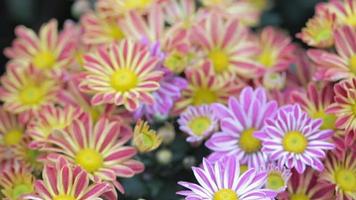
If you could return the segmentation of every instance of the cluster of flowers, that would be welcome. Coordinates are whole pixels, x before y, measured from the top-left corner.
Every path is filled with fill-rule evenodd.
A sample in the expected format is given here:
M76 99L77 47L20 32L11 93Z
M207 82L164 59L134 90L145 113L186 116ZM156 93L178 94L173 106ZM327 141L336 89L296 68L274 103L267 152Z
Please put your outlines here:
M158 148L164 138L149 127L148 123L177 119L180 131L187 136L187 141L193 146L207 147L212 153L202 160L201 166L192 168L198 183L182 182L177 183L187 189L177 193L189 200L264 200L277 198L284 200L334 199L347 200L356 199L356 0L337 0L317 5L315 15L297 37L314 49L305 50L292 42L290 37L279 29L269 27L253 32L251 28L258 25L261 13L269 5L263 0L131 0L98 0L94 10L84 14L78 23L67 21L59 32L57 22L52 20L41 27L38 34L22 25L15 29L16 38L11 47L5 49L4 53L10 60L6 67L6 72L1 78L0 99L3 103L0 109L0 187L3 198L13 200L21 198L39 200L117 199L117 191L123 193L125 188L119 183L119 178L129 178L144 171L144 166L135 156L137 152L146 153Z

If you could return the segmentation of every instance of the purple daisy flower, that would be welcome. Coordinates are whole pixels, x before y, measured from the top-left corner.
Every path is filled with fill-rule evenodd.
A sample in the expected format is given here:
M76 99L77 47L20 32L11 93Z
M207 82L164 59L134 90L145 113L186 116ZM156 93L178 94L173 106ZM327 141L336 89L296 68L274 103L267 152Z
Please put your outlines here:
M269 200L274 198L277 193L272 190L263 188L267 179L267 174L254 169L254 168L248 170L240 175L240 168L238 160L234 157L229 157L219 161L214 164L205 159L203 161L202 168L194 167L192 169L199 184L181 181L178 184L190 190L178 191L177 194L184 196L188 200Z
M255 133L256 137L263 141L263 146L262 150L269 155L270 159L274 160L286 165L289 169L295 167L298 173L303 173L307 165L319 171L323 170L323 165L320 159L325 157L326 153L324 152L327 150L333 149L334 145L328 141L333 134L333 130L319 130L322 123L322 119L311 119L306 113L301 110L300 106L296 104L297 105L291 105L285 106L279 109L275 117L276 118L266 120L266 126L264 131Z
M272 162L270 163L269 163L265 166L261 167L260 170L267 173L267 179L265 187L269 189L271 189L279 193L285 191L285 190L287 187L288 180L290 179L291 175L291 171L283 165L280 164L276 162Z
M180 118L178 119L179 129L188 134L187 142L199 142L210 136L210 135L217 127L217 119L213 113L213 111L209 105L205 105L196 107L191 106L189 107L180 115Z
M215 114L220 120L221 132L216 133L206 142L206 146L214 152L209 156L209 160L215 161L225 157L234 155L240 160L240 164L246 164L250 167L258 167L265 164L267 157L265 153L261 151L262 145L260 140L254 137L254 133L263 129L266 119L272 117L277 109L277 103L274 101L268 101L266 93L263 88L258 88L254 91L251 87L247 87L242 90L239 100L231 96L228 103L228 108L220 104L213 104L212 106Z

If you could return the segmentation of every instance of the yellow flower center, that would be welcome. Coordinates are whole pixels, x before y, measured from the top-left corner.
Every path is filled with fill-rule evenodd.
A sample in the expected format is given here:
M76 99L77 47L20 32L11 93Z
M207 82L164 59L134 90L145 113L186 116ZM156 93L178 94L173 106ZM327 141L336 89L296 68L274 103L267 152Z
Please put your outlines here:
M247 165L245 164L241 165L240 166L240 175L241 175L249 169Z
M285 186L285 182L281 174L279 173L273 172L268 175L267 180L266 187L273 190L277 190Z
M75 200L77 199L71 196L65 195L60 195L55 197L54 196L53 200Z
M22 138L23 132L20 130L15 129L13 130L8 131L10 132L5 133L3 137L4 143L6 145L14 145L19 144Z
M137 86L138 82L138 78L135 72L132 70L128 68L122 68L117 70L112 74L111 81L111 85L116 91L121 92L125 92L129 91Z
M108 23L106 27L105 28L106 33L114 40L120 40L124 38L124 34L120 27L115 23Z
M192 131L195 135L200 136L204 134L210 126L211 124L211 120L207 117L197 117L193 119L191 120L193 121L189 122L188 126Z
M356 192L356 172L351 171L353 170L345 169L339 169L335 174L336 185L344 191L349 192Z
M273 50L272 52L270 48L265 48L267 49L264 49L258 57L257 60L267 68L268 68L272 67L275 63L276 59L276 55L275 57Z
M332 30L328 28L324 28L326 29L323 29L319 31L315 31L316 35L315 33L315 39L318 43L319 42L330 39L332 36Z
M349 61L349 67L351 72L355 74L356 74L356 55L355 55L351 56L351 57Z
M307 195L303 194L299 193L301 194L294 194L291 196L291 200L310 200L310 199Z
M193 105L198 106L196 105L209 104L216 102L217 101L217 97L216 93L208 88L198 88L195 92L193 96Z
M214 194L213 200L238 200L238 196L237 196L236 192L232 191L234 190L228 189L222 189L218 191Z
M11 195L12 195L12 199L17 199L21 196L25 194L29 194L33 192L33 186L29 184L24 183L20 183L20 184L15 185L12 190Z
M261 148L261 141L257 139L253 136L253 134L255 130L254 128L252 128L242 131L239 141L239 144L242 149L247 153L253 153L259 151Z
M169 69L173 71L174 72L182 72L186 64L185 65L187 59L186 56L183 55L177 52L173 52L175 53L168 54L166 58L165 57L164 66L165 66Z
M32 62L34 66L40 69L49 69L53 68L53 67L56 62L56 56L51 52L47 50L43 51L41 51L36 54L33 59Z
M141 9L145 8L152 3L153 0L126 0L125 5L126 8L131 9Z
M43 101L44 97L44 92L40 87L31 85L28 85L20 91L19 96L19 100L24 104L30 106L38 105Z
M356 26L356 14L353 14L349 16L345 19L345 24L353 26Z
M286 134L283 139L282 143L285 150L292 153L303 153L307 147L308 142L304 135L298 131L291 131L287 133Z
M76 155L75 159L76 163L86 170L88 172L94 172L101 168L103 165L103 158L100 153L93 149L86 148L79 151Z
M327 114L322 110L314 113L311 113L312 118L315 119L320 118L324 121L323 122L321 126L321 129L335 129L335 123L336 119L337 119L335 115L331 114Z
M212 50L208 55L208 57L212 63L214 68L215 72L219 73L223 72L227 70L229 66L229 57L226 53L219 49L214 49L216 50Z

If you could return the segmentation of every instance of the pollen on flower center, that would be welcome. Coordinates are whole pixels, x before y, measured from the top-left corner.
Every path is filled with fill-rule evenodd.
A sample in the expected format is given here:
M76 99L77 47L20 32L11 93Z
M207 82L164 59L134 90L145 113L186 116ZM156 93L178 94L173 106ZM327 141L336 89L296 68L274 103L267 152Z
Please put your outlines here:
M304 135L298 131L291 131L287 133L286 133L282 141L284 149L289 152L294 153L303 153L305 150L307 146L308 142Z
M356 26L356 15L354 14L352 15L351 15L345 19L345 22L347 25Z
M255 130L254 128L252 128L242 131L239 141L239 144L242 149L247 153L253 153L259 151L261 148L261 141L253 136L253 134Z
M40 87L35 86L31 85L28 85L30 86L26 86L23 90L22 89L19 95L19 98L22 103L26 105L30 105L31 106L41 104L39 103L43 100L44 94L43 96L43 92Z
M71 196L65 195L60 195L55 197L54 196L53 200L75 200L77 199Z
M267 50L263 50L260 55L259 55L257 59L259 59L257 60L267 68L272 67L275 63L276 58L275 57L273 53L274 52L269 49L265 49Z
M124 34L123 32L118 25L114 23L111 23L107 25L106 30L106 31L111 38L115 40L119 40L124 38Z
M13 199L17 199L22 195L26 194L30 194L33 190L33 187L31 185L23 183L19 184L18 184L14 186L11 194Z
M34 57L32 61L33 65L38 68L43 69L51 69L54 65L56 61L56 57L55 56L52 52L48 51L42 51L38 53L34 56Z
M291 200L310 200L310 199L307 195L303 194L299 193L301 194L294 194L291 196Z
M228 69L229 65L229 57L226 53L221 50L217 49L213 50L208 54L208 57L212 63L214 68L215 72L220 73Z
M356 73L356 55L355 55L351 56L351 57L349 61L349 65L350 71L354 73L355 75Z
M103 157L97 151L92 149L87 148L79 151L76 155L75 159L76 163L86 170L88 172L94 172L101 168L103 165Z
M339 169L335 174L335 178L337 186L343 190L349 192L356 192L356 173L351 170L345 169Z
M215 92L207 88L199 88L194 92L193 99L193 105L211 104L212 103L216 102L217 98L217 96Z
M240 164L240 175L241 175L249 169L247 165L246 164L242 164L241 166Z
M336 119L337 119L335 115L331 114L327 114L322 110L320 111L309 114L311 115L313 119L321 118L323 121L323 123L320 128L323 129L335 129L335 123Z
M266 187L270 189L277 190L285 186L285 183L283 178L281 174L279 173L273 173L273 172L268 175L267 180Z
M195 117L188 125L189 127L193 132L195 134L198 136L200 136L209 128L211 124L211 120L207 117Z
M238 198L237 193L230 189L220 189L219 191L215 192L213 199L214 200L238 200Z
M315 39L318 42L320 42L328 39L332 37L332 30L330 29L326 29L326 28L322 30L316 32Z
M14 145L19 144L22 138L23 132L19 130L15 129L13 130L8 131L10 132L5 133L3 137L4 143L6 145Z
M150 4L151 4L152 0L127 0L125 3L126 8L131 9L142 9L146 7Z
M133 70L126 68L121 68L123 69L119 69L114 72L111 77L111 85L116 91L121 92L125 92L129 91L137 86L138 82L138 78L136 74Z

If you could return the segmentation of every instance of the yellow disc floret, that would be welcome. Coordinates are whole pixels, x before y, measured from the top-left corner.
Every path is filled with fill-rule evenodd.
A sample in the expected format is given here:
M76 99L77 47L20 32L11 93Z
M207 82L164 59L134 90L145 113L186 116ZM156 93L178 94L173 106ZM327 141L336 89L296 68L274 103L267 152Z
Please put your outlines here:
M5 145L14 145L19 144L21 140L23 135L23 131L15 129L9 131L4 134L3 139Z
M285 182L281 174L276 172L271 172L273 173L268 174L267 180L266 187L273 190L277 190L285 186Z
M100 153L93 149L85 148L87 149L81 149L76 155L75 159L76 163L86 170L88 172L94 172L100 169L103 165L103 158Z
M356 172L353 171L348 169L340 169L335 173L335 177L336 185L344 191L347 192L356 192Z
M138 78L135 72L132 70L128 68L121 68L123 69L119 69L114 72L111 77L111 85L116 91L121 92L125 92L129 91L137 86L138 82Z
M199 88L194 92L193 97L193 105L197 105L210 104L216 102L217 98L216 92L211 90L208 88Z
M49 69L53 68L56 62L56 58L54 54L51 52L47 50L43 51L42 51L36 54L33 59L32 62L35 67L42 69Z
M259 151L261 148L261 141L257 139L253 136L255 129L252 128L242 131L239 141L239 144L242 149L246 152L249 153L253 153Z
M226 53L219 49L214 49L216 50L212 50L208 55L208 57L212 63L214 68L215 72L220 73L225 71L228 70L229 64L229 57Z
M284 149L289 152L300 154L298 153L303 153L307 147L308 142L304 135L301 132L297 131L291 131L287 133L286 133L282 141Z
M237 193L230 189L221 189L215 193L213 199L214 200L238 200L238 198Z
M200 136L202 135L207 131L211 124L211 120L207 117L196 117L190 121L188 125L188 126L192 131L195 135Z

